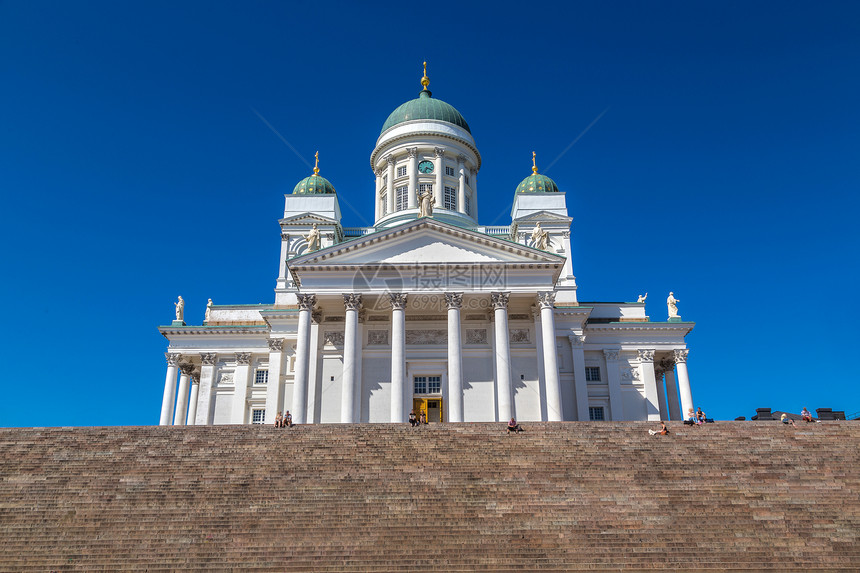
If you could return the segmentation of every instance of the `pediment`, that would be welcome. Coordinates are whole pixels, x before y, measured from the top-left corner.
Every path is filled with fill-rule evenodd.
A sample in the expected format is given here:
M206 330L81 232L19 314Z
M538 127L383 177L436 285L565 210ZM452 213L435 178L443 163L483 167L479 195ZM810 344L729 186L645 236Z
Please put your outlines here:
M338 221L334 219L311 213L303 213L278 220L281 226L287 226L294 225L298 226L311 225L315 223L318 225L337 225Z
M563 257L502 239L426 218L422 218L399 226L384 230L291 259L287 264L291 268L330 266L404 265L463 264L511 264L556 265L564 263Z
M539 222L544 223L570 223L573 219L570 217L564 216L548 211L542 210L530 214L517 219L513 222L520 224L529 223L535 223Z

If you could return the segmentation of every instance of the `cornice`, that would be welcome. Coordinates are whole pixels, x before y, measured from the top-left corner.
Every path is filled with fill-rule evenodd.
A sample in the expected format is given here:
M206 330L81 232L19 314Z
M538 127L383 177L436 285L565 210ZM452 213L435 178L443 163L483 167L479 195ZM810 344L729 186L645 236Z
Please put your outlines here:
M164 337L175 336L204 335L222 335L245 334L267 334L269 331L269 326L187 326L183 327L159 326L159 331Z
M421 131L414 131L395 136L387 140L381 145L377 145L373 151L370 158L370 164L372 169L376 170L376 161L380 153L384 155L383 151L389 149L392 145L402 141L411 139L417 136L430 136L455 141L462 144L475 154L477 161L477 170L481 170L482 160L480 153L475 145L460 137L450 134L446 134L428 130ZM433 120L413 120L417 123L427 122ZM397 125L400 126L409 123L405 122ZM379 137L381 139L384 134ZM398 126L393 126L392 129Z
M619 322L613 323L594 325L586 325L586 332L653 332L657 333L662 332L682 332L685 334L689 333L696 324L692 322L678 323L630 322Z

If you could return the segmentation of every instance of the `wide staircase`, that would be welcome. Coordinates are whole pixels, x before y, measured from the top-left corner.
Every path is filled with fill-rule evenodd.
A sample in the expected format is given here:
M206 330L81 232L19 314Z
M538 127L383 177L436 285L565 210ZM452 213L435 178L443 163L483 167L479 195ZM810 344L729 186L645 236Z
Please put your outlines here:
M691 427L671 423L669 436L649 436L647 423L527 423L523 434L506 435L503 424L441 424L412 429L407 425L319 425L280 430L267 426L64 428L0 429L0 571L173 571L196 570L305 571L636 571L666 569L685 571L860 571L860 423L846 421L787 426L777 422L730 422Z

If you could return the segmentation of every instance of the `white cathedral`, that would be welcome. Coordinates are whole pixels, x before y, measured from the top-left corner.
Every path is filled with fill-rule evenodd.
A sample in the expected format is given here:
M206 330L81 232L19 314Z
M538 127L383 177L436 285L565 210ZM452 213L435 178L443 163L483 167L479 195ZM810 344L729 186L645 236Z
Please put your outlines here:
M426 66L419 97L397 107L385 121L369 160L376 175L374 226L344 228L335 187L318 172L300 181L285 199L277 280L273 304L208 305L203 326L186 325L181 297L173 324L158 328L169 341L160 425L193 425L272 423L279 412L290 411L295 423L406 423L410 410L425 413L428 422L556 421L599 420L679 420L693 405L688 374L685 337L695 324L682 321L670 293L667 321L652 321L645 313L645 302L579 302L571 257L570 222L565 193L536 167L515 189L510 226L480 226L477 178L482 159L466 120L454 107L430 95Z

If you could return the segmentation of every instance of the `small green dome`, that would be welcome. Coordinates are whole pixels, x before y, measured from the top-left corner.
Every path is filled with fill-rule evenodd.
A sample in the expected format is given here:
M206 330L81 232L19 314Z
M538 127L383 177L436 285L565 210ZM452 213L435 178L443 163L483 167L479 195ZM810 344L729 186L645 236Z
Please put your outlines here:
M381 133L398 124L413 120L427 119L438 120L450 123L462 128L471 134L470 128L461 114L451 105L441 100L432 98L430 90L424 89L417 98L402 104L391 113L383 125Z
M295 187L292 194L297 195L335 194L337 194L333 186L328 180L321 176L314 174L300 181Z
M550 178L544 175L536 173L533 173L522 181L518 186L515 193L532 193L555 192L560 192L555 182Z

